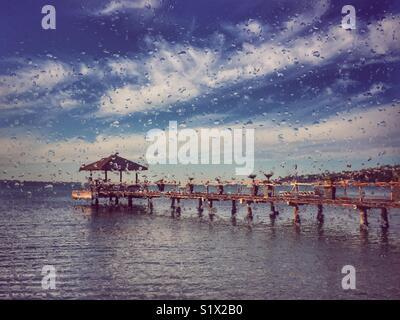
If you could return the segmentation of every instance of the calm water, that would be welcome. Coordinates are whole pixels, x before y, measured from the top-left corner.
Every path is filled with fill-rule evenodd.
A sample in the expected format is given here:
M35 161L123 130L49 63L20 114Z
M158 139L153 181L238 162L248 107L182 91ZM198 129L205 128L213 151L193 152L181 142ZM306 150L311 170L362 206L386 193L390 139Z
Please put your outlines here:
M291 224L292 212L287 206L278 206L280 213L274 224L269 218L269 208L261 204L254 211L254 221L250 224L245 220L246 208L240 207L236 226L231 223L229 206L216 205L217 211L214 221L210 222L206 209L202 218L197 217L194 202L185 201L181 218L172 218L168 202L156 199L152 215L148 212L145 201L138 200L132 210L122 207L110 209L101 208L97 211L87 206L77 205L70 198L70 188L60 187L44 190L38 187L7 187L3 184L0 189L0 299L60 298L180 299L296 299L303 298L330 299L379 298L400 299L400 212L392 210L390 216L391 227L385 234L379 227L379 212L371 212L369 232L360 232L358 225L358 212L350 209L325 209L325 224L318 228L315 208L301 207L302 226L298 229ZM345 291L341 289L341 267L349 264L355 266L357 273L357 290ZM57 289L47 291L41 289L41 268L49 264L55 266L57 271Z

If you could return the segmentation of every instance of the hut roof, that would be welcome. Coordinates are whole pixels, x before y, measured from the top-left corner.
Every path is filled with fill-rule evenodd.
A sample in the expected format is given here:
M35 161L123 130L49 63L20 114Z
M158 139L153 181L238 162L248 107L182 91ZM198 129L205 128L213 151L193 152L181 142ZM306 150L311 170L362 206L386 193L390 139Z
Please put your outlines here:
M148 168L139 164L121 157L116 153L100 160L86 165L82 165L78 171L138 171L147 170Z

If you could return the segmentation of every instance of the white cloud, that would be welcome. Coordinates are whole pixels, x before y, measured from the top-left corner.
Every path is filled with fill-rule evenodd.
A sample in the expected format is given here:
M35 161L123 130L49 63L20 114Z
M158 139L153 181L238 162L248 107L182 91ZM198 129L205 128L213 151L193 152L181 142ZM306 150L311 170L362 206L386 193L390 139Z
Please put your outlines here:
M169 45L164 42L161 43L152 57L141 61L137 61L126 59L121 62L111 62L112 69L116 71L120 70L141 76L137 73L139 64L143 84L138 85L128 84L116 89L110 90L101 97L99 114L103 116L110 114L124 114L168 106L177 102L189 100L206 92L213 89L277 72L297 63L322 64L347 50L357 46L357 38L354 33L350 33L338 26L333 26L326 32L321 32L293 41L290 45L284 46L271 41L255 44L244 42L236 52L226 55L220 51L215 51L209 48L203 49L191 46Z
M132 76L132 75L136 76L140 75L140 71L141 69L138 63L135 61L126 58L124 59L113 60L109 61L108 65L111 69L111 73L122 76Z
M37 179L37 165L46 165L48 169L47 172L40 173L48 179L49 175L57 174L61 169L61 180L70 175L76 175L81 164L92 162L116 152L120 152L121 156L144 163L142 156L144 155L145 149L145 141L144 136L139 134L109 135L98 135L94 141L88 141L78 138L74 138L53 142L47 141L40 136L32 135L24 135L18 134L11 138L7 137L0 137L0 143L2 147L0 150L0 162L3 172L0 172L0 176L10 176L9 172L17 172L16 174L32 179ZM66 163L73 168L71 172L64 172Z
M246 32L246 33L250 33L255 35L259 35L261 34L263 30L263 26L258 21L254 20L249 20L248 22L239 24L239 28Z
M383 54L387 53L391 50L400 50L400 15L392 15L394 16L387 17L375 23L368 26L368 38L367 43L369 47L379 54Z
M223 114L212 114L210 118L195 116L187 121L189 127L199 131L202 127L213 127L221 130L229 128L255 128L255 143L256 157L266 160L271 159L280 159L312 157L317 157L321 159L342 159L367 158L371 156L376 156L380 153L384 155L400 155L400 130L398 124L400 120L400 105L394 106L388 104L367 109L355 109L350 112L339 113L317 123L299 126L278 124L267 117L261 117L241 120L241 124L251 119L252 125L245 125L232 122L224 122L220 124L210 123L216 119L223 119Z
M0 76L0 98L12 94L21 94L31 90L33 91L38 90L49 90L58 84L66 80L70 75L70 69L66 66L64 64L52 61L45 61L39 65L26 67L17 71L13 74Z
M356 158L360 156L361 151L371 156L388 149L400 151L400 132L398 126L400 119L400 106L394 107L387 105L365 110L354 110L350 113L344 113L333 116L318 124L314 124L297 128L286 126L281 126L277 127L270 122L264 123L266 128L260 129L256 129L256 140L257 150L261 150L272 157L284 154L292 154L292 156L312 156L312 152L316 151L326 158L334 156L329 150L336 149L335 156L337 158L350 156ZM316 146L314 150L310 149L312 146ZM352 152L348 151L352 148Z
M398 125L400 118L400 107L386 105L367 110L354 110L350 113L344 113L333 116L318 124L300 127L296 130L289 126L277 126L270 120L254 121L256 159L283 161L288 159L329 160L343 160L376 158L380 156L397 156L400 152L400 136ZM46 141L38 135L20 134L10 138L1 135L0 163L4 172L0 175L10 177L10 172L15 172L19 177L37 179L38 172L34 165L44 165L47 169L41 173L45 178L53 175L62 180L69 176L78 179L77 170L82 163L88 163L118 151L123 156L144 163L144 155L149 144L142 134L98 135L94 141L87 141L80 138L74 138L53 142ZM242 127L232 123L225 123L212 126L221 129L230 128ZM194 129L200 129L198 118L189 123L195 125ZM263 123L264 127L260 129L259 125Z
M159 0L113 0L108 3L99 13L102 15L109 15L117 11L123 11L133 9L146 9L157 8L161 5L161 1Z
M98 115L102 116L115 115L123 115L134 112L140 112L155 108L165 108L175 103L187 101L218 88L275 73L283 75L285 69L298 63L302 64L317 65L325 63L336 56L349 50L361 50L367 57L373 57L372 52L365 52L365 43L382 53L399 47L398 35L396 28L400 22L400 16L395 16L370 24L366 35L344 30L339 26L333 26L326 31L314 30L311 34L285 43L270 40L254 44L245 41L233 52L224 52L222 43L217 43L222 49L202 48L179 44L169 44L162 41L157 43L152 56L140 59L127 57L110 60L106 67L90 68L81 62L77 67L83 77L95 75L99 80L109 73L123 77L136 77L134 84L131 79L116 88L109 89L100 97ZM35 67L26 67L11 75L0 76L0 97L32 91L50 89L67 79L72 73L66 65L52 61L46 61ZM325 13L330 4L326 1L321 1L316 8L287 22L294 23L302 28ZM257 19L238 24L239 28L244 28L246 33L257 34L265 28ZM144 7L146 1L111 1L108 7L109 12L125 6ZM61 107L72 107L74 102L68 100L60 103ZM27 105L19 100L12 101L12 107ZM0 100L0 108L8 108L7 103Z
M81 101L74 99L66 98L61 100L60 100L59 104L62 109L71 109L79 107L81 105Z
M261 39L266 35L266 31L269 29L267 25L263 25L260 21L254 19L250 19L244 22L240 22L234 25L232 24L228 24L222 25L223 30L227 32L232 36L238 41L254 40Z
M311 28L313 24L317 21L319 21L322 16L326 13L330 6L330 1L326 0L316 1L311 3L311 7L307 8L304 13L298 14L283 23L283 30L277 37L278 41L282 40L282 39L291 37L307 28L307 27Z
M244 126L246 128L255 127L255 144L256 156L266 159L286 159L290 154L292 158L317 155L321 158L341 158L348 157L357 158L363 155L376 156L380 151L388 155L390 150L392 155L400 154L400 130L398 124L400 120L400 105L394 106L388 104L367 109L355 109L350 112L339 113L317 123L313 124L297 126L288 124L278 124L267 117L261 117L241 120L241 124L251 119L253 124ZM187 121L193 128L199 130L202 126L209 127L211 123L205 119L195 116ZM244 125L227 121L217 125L213 124L213 128L223 129L230 128L240 128ZM216 119L221 119L224 115L214 115Z
M213 70L216 57L211 51L206 51L191 47L176 46L172 47L164 43L160 48L157 54L142 64L147 66L141 71L147 73L147 84L135 85L129 84L116 89L110 90L101 97L100 108L100 115L117 114L124 114L135 112L143 111L153 107L161 107L181 101L186 101L197 96L203 91L203 86L210 85L210 77L208 74L208 69ZM127 68L132 72L136 72L137 63L126 60L123 63L123 68ZM118 70L121 62L111 64L114 70Z
M130 134L122 136L98 136L95 141L85 141L78 138L68 139L56 142L48 142L37 137L33 136L17 136L13 138L0 138L0 142L2 146L0 153L0 162L1 166L0 177L13 178L24 180L37 180L78 181L82 180L84 174L78 172L79 168L82 164L92 162L119 151L120 155L127 158L140 163L145 164L144 158L142 158L145 149L143 136L134 134Z

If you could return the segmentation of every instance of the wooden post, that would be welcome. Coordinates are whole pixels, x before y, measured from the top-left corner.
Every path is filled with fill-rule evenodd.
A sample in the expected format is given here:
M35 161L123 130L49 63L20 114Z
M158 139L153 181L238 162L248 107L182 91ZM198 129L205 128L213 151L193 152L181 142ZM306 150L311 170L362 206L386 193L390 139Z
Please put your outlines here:
M120 183L122 183L122 170L120 170Z
M132 202L132 198L130 195L128 198L128 206L131 208L133 204Z
M135 184L138 184L138 174L136 171L135 176Z
M213 220L214 216L213 207L213 200L208 200L209 208L209 216L210 220Z
M232 204L231 215L233 216L235 215L237 211L236 200L232 200Z
M293 206L294 210L293 212L294 216L294 220L293 218L295 224L300 224L301 220L300 221L299 208L297 204L294 204Z
M107 183L107 170L105 170L105 180Z
M202 198L199 198L198 201L198 211L199 215L201 215L203 211L203 202Z
M359 207L360 217L360 227L364 228L368 227L368 221L367 208L365 207Z
M275 206L273 202L270 202L270 212L271 210L270 216L271 218L275 218L279 213L280 212L276 211Z
M174 209L175 209L175 198L171 198L171 208Z
M147 201L148 199L147 203L148 201L148 207L150 211L151 214L153 210L153 205L152 198L148 198Z
M181 215L181 211L180 200L179 198L176 199L177 203L176 212L179 217Z
M323 223L324 221L323 208L322 204L318 204L317 209L317 220L319 223Z
M389 227L388 214L387 208L381 208L381 227L383 228L387 228Z
M256 196L258 195L258 191L259 187L253 180L251 191L252 196Z
M115 200L115 205L118 205L119 203L119 199L116 195Z
M247 218L251 220L253 219L253 217L251 205L251 201L247 201Z

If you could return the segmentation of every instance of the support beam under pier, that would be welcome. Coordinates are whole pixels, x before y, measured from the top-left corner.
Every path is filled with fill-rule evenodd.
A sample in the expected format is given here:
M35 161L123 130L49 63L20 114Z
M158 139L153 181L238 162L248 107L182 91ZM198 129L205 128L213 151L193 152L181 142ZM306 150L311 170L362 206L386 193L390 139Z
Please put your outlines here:
M298 225L302 222L301 221L299 213L299 208L298 204L289 202L288 205L293 207L293 222L297 225Z
M358 207L360 216L360 227L363 228L367 228L369 223L368 224L368 219L367 208L365 207Z
M153 211L153 203L152 198L148 198L147 201L148 208L151 214Z
M276 218L277 215L279 215L279 211L277 211L273 202L270 202L270 209L271 213L270 214L270 218L274 218L272 219Z
M180 200L178 197L176 200L177 205L176 206L176 213L178 217L181 215L181 209Z
M203 207L203 200L204 199L200 198L198 200L198 212L199 216L201 216L204 210Z
M237 212L237 209L236 200L232 200L232 203L231 216L235 216Z
M388 212L387 208L381 208L381 227L385 229L389 227Z
M214 215L213 204L213 200L208 200L209 212L209 219L212 220L213 220L215 213Z
M253 220L253 215L251 205L251 201L247 201L247 217L249 220Z
M318 204L317 209L317 221L322 224L324 221L323 206L322 204Z

